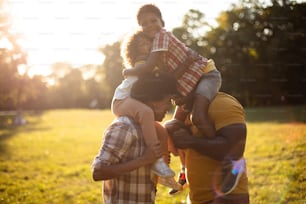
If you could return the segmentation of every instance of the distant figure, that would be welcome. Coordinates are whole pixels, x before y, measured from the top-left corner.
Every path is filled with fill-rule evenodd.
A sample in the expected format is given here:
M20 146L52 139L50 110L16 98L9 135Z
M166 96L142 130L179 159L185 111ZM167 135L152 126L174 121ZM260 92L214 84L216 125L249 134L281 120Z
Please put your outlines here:
M286 105L286 98L283 94L280 98L281 105Z
M94 99L90 102L89 107L90 108L92 109L97 108L98 102L98 100L96 99Z
M22 115L22 111L21 110L17 110L17 112L16 116L14 120L14 125L19 125L17 126L21 125L25 125L27 123L25 119L24 119Z

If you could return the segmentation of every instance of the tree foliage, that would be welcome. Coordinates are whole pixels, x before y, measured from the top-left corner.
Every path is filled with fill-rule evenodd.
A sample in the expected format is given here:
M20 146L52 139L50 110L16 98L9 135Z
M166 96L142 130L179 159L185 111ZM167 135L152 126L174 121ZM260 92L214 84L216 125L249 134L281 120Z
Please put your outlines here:
M221 13L217 18L218 26L214 27L207 22L204 14L195 9L191 9L182 20L182 25L172 31L181 41L207 58L212 58L221 72L223 80L221 91L227 92L235 96L246 106L254 106L288 104L304 104L306 100L306 71L305 67L306 45L305 35L306 23L306 3L298 3L287 0L271 0L270 4L262 5L258 0L241 1L228 10ZM87 65L80 67L74 67L70 64L59 62L52 65L52 74L46 77L38 76L30 78L26 74L22 75L17 72L21 65L26 65L26 55L18 44L19 36L10 29L11 25L8 13L1 12L0 21L0 110L14 109L20 107L31 109L58 108L110 108L111 100L115 89L122 80L122 59L120 55L120 41L101 47L100 51L105 57L102 65ZM0 10L4 8L0 0ZM52 80L54 85L47 85Z
M305 22L306 4L298 4L288 1L273 1L272 5L264 8L256 1L247 4L243 3L234 6L231 10L221 13L218 19L219 26L210 30L206 35L193 39L193 42L184 40L184 37L190 28L189 25L199 25L191 22L185 21L181 28L176 29L179 38L183 40L193 48L205 56L213 58L222 74L223 80L222 90L231 93L240 99L244 104L249 106L262 105L277 105L283 103L297 104L305 102L306 92L302 87L305 87L305 49L306 45L305 38L306 20ZM202 22L201 15L194 19L190 19L187 14L186 18L190 21ZM195 13L191 9L189 13Z
M79 108L105 108L109 106L106 102L110 103L109 99L106 93L108 92L108 86L103 79L102 75L96 73L100 69L94 65L85 65L81 67L76 68L71 65L67 63L57 63L52 66L55 71L49 77L52 81L56 81L54 85L49 87L45 98L48 98L44 102L44 107L51 108L72 108L70 107ZM87 72L93 72L92 77L86 77Z
M120 55L120 50L121 42L116 42L116 43L102 47L100 51L105 55L105 59L100 71L104 74L106 83L107 83L110 89L110 93L113 94L114 91L117 86L118 85L119 85L123 78L122 75L123 65L123 61Z
M20 89L20 85L27 79L20 76L18 72L18 66L26 64L26 53L22 51L21 47L17 42L18 38L20 38L17 33L14 33L11 29L12 24L10 15L6 9L6 5L4 1L0 1L0 105L12 103L16 105L20 102L19 100L25 99L27 94L21 94Z

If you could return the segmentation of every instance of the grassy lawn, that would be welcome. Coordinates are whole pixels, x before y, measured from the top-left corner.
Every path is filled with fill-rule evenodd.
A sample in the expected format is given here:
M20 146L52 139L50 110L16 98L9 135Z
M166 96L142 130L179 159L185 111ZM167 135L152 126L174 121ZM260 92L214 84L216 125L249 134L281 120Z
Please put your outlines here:
M36 114L25 114L28 124L24 126L14 127L11 120L7 120L0 125L0 204L7 204L23 203L30 204L87 204L94 204L103 203L101 195L101 182L92 182L90 165L101 144L101 139L104 128L114 119L109 110L104 111L98 110L54 110ZM245 155L247 159L251 204L306 204L306 174L305 170L306 164L306 140L305 107L279 107L275 108L247 109L248 129L248 135L246 151ZM185 203L185 198L188 192L188 188L176 196L169 196L167 188L158 185L158 192L157 203ZM178 159L174 158L171 165L174 170L179 171Z

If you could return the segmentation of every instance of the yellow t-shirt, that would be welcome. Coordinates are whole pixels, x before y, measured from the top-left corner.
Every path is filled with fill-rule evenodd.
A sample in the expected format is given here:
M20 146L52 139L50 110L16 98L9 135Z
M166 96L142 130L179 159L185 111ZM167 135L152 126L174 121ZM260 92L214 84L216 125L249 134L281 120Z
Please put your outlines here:
M186 152L186 157L187 177L190 191L189 196L192 204L198 204L209 201L214 199L214 194L221 175L221 162L213 159L209 157L202 155L194 150L188 149ZM228 125L240 123L245 123L245 116L243 108L239 102L233 97L227 94L219 92L216 97L211 103L209 107L208 114L211 120L215 125L216 131ZM239 194L248 193L248 180L245 172L241 177L237 186L231 194Z

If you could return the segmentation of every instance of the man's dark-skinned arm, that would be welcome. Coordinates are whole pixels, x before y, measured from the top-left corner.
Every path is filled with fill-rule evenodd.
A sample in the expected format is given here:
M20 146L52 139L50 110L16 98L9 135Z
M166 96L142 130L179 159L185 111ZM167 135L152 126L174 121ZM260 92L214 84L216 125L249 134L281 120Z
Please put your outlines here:
M181 129L177 131L172 134L172 138L173 142L177 148L185 149L188 148L192 149L204 155L212 158L218 160L222 160L227 157L230 152L232 156L234 151L235 158L228 158L235 160L239 159L243 154L246 141L246 137L247 129L245 124L233 124L224 127L217 131L215 136L213 138L209 139L203 137L199 137L193 136L185 129Z
M153 163L156 159L156 158L152 150L153 149L148 148L144 151L146 152L141 156L135 159L122 163L115 164L109 165L98 164L93 168L92 175L94 181L108 180L109 179L115 178L121 175L141 167Z

